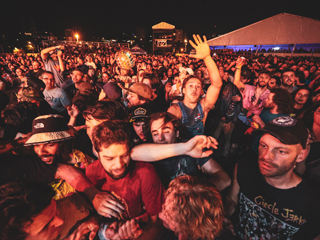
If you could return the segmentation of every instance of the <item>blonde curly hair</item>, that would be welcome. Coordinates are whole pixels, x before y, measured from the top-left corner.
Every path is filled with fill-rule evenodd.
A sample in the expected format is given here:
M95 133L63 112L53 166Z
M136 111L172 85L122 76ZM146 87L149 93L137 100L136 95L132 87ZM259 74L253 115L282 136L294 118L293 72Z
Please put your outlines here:
M173 220L178 226L173 230L178 234L183 234L187 236L191 239L213 239L219 235L223 226L224 213L222 199L220 194L214 186L202 179L186 175L182 175L172 180L165 195L166 199L170 194L172 202L172 207L171 211L177 214L173 214Z

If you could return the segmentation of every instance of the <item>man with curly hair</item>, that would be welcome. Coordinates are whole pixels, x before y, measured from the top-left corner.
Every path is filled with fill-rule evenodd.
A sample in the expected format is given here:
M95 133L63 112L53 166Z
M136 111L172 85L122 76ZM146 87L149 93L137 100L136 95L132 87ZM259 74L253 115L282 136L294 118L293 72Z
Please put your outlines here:
M170 229L176 233L179 237L179 239L214 239L220 234L223 224L224 214L222 200L220 195L214 186L199 178L186 175L182 175L174 179L170 184L168 189L165 194L166 199L158 218L162 219L162 220L165 227Z

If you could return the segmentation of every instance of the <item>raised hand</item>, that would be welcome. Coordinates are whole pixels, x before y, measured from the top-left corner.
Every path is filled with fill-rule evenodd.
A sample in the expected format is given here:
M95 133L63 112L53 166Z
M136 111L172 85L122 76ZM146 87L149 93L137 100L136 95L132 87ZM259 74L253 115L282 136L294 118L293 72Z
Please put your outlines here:
M188 155L195 158L201 158L210 156L211 153L212 155L212 150L203 151L204 148L210 149L212 146L214 149L218 149L217 148L218 143L216 139L210 136L201 135L197 135L184 144L185 144L186 155Z
M210 58L210 49L208 43L207 45L207 41L206 36L203 36L203 42L200 36L194 34L193 36L195 43L193 43L190 39L189 41L190 45L196 50L196 54L194 55L189 55L189 56L194 58L203 59L209 56Z
M245 59L240 57L239 56L236 62L236 67L239 68L237 67L242 67L245 63Z

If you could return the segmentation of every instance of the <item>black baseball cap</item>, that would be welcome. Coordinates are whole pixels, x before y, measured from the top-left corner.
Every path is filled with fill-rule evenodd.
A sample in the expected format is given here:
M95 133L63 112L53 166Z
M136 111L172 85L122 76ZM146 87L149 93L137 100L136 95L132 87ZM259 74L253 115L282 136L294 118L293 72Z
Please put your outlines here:
M264 128L255 130L254 131L255 134L259 134L268 133L277 138L283 143L289 145L300 144L305 149L308 141L309 132L302 122L288 116L283 116L274 119L266 124Z

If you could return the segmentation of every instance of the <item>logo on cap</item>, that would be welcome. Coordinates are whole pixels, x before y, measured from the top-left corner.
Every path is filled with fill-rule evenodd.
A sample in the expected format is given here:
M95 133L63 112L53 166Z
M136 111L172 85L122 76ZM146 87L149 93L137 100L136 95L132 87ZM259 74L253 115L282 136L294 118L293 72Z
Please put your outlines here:
M134 111L134 115L145 115L146 114L146 110L143 108L140 107L138 108Z
M297 122L297 120L293 118L285 116L280 117L276 118L275 119L271 121L271 123L278 126L289 127L295 126Z
M35 129L44 128L44 124L42 123L38 123L34 125L34 127Z

